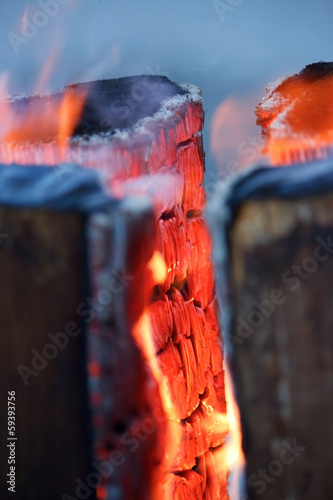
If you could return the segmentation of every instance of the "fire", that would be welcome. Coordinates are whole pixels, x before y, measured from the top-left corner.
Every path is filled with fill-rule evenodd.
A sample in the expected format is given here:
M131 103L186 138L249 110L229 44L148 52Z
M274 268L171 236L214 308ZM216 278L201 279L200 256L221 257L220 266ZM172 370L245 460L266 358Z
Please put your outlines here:
M228 434L225 445L214 451L212 464L207 467L213 467L219 476L230 474L229 494L230 500L239 500L241 493L241 483L244 477L245 459L242 448L242 437L239 410L234 396L232 380L228 367L225 366L225 385L227 405L227 414L216 411L204 397L201 403L205 409L205 417L202 422L204 432L208 435L213 435L217 433L223 433ZM164 462L161 467L161 471L172 470L182 438L181 426L174 424L179 424L179 420L166 377L162 373L153 343L151 321L147 310L141 318L135 329L137 341L152 369L154 376L158 383L164 412L166 416L167 430L166 434ZM167 276L166 264L160 253L155 252L148 265L153 274L155 282L162 284ZM170 494L166 491L167 485L163 483L163 476L158 475L158 483L155 492L156 499L161 497L161 488L163 488L167 498L171 498Z
M260 134L260 129L255 124L254 110L258 97L258 91L246 97L230 97L223 101L214 114L212 121L211 150L216 159L220 179L224 179L240 170L249 164L263 159L262 151L264 144ZM226 440L226 446L219 449L217 453L218 466L221 474L229 470L229 494L230 500L237 500L241 497L245 466L246 462L242 448L242 435L239 409L235 398L232 379L227 362L225 362L225 386L227 406L227 414L220 413L214 415L214 419L218 422L221 428L225 427L228 431L228 436Z
M207 423L211 428L206 428L206 433L212 430L212 426L216 429L228 432L225 445L215 452L216 461L218 465L218 471L220 475L229 473L229 486L228 491L230 500L240 500L242 491L242 483L244 479L244 473L246 461L242 448L242 434L240 420L240 415L237 403L235 399L232 380L230 372L226 362L225 369L225 387L227 406L227 414L215 412L212 407L210 410L211 418L207 419Z
M230 481L230 488L229 490L230 500L238 500L240 497L241 489L241 482L244 476L245 462L245 457L242 448L242 436L239 409L234 394L233 384L230 372L226 362L225 371L225 381L227 405L227 411L229 426L229 433L226 451L228 468L231 472Z
M258 91L244 97L230 96L221 103L213 115L211 126L211 138L210 149L215 158L220 178L223 176L228 176L235 173L249 164L258 161L262 158L263 141L261 137L260 130L256 125L253 111L258 101Z
M156 284L162 284L164 283L167 276L167 269L165 261L161 253L156 251L153 255L153 256L148 265L148 268L152 271L153 275L153 278Z
M155 483L153 486L153 491L152 500L160 500L162 489L167 498L172 498L168 493L168 486L163 475L165 472L173 470L182 436L182 429L178 412L174 404L167 377L162 372L157 355L155 351L153 339L153 332L148 308L143 314L134 328L134 336L139 346L151 369L158 386L163 410L165 417L165 426L166 430L164 438L164 460L155 476ZM167 267L162 255L158 252L154 252L153 256L148 264L148 267L152 273L155 284L163 284L167 276Z
M237 440L232 433L234 427L224 413L223 380L219 386L219 397L220 405L216 404L217 391L215 395L215 403L210 404L210 398L213 398L214 382L209 386L208 375L213 379L211 344L211 331L203 332L206 321L205 310L209 305L197 306L196 290L187 292L186 287L179 310L183 316L184 323L179 330L179 345L172 345L173 339L168 340L179 357L175 360L185 384L179 386L184 388L186 410L178 408L171 379L163 372L153 337L152 318L149 305L133 329L133 335L157 383L161 408L165 419L161 424L160 438L163 443L164 454L162 463L154 475L154 488L151 500L174 497L170 477L201 481L202 495L208 482L218 474L225 478L216 480L217 486L226 489L226 479L228 469L233 470L239 458L237 448L241 443L241 436ZM17 154L22 149L22 163L30 162L29 150L37 150L35 158L39 157L38 144L45 143L47 147L47 163L56 164L67 158L69 141L82 115L87 95L78 87L68 89L63 93L45 97L40 104L38 96L32 96L29 102L9 99L0 102L0 110L4 127L0 131L0 140L8 149L8 163L11 163L11 148ZM166 263L161 253L155 251L147 267L153 279L153 285L164 285L171 273L182 265L181 257L175 250L175 256ZM176 174L169 183L161 182L153 204L157 213L166 211L170 204L170 193L181 193L181 183ZM48 81L56 60L56 52L45 64L36 88L43 88ZM197 438L192 458L185 465L182 461L187 439L193 442ZM231 432L225 457L218 463L219 452L224 448L223 443L229 427ZM206 256L211 250L203 239L202 261L206 262ZM222 357L215 361L216 369L222 380ZM104 486L98 489L98 498L103 499L107 495ZM195 436L191 421L197 417L198 436ZM184 235L184 260L187 264L187 249L188 243ZM202 302L208 302L208 292L198 292L199 297L203 295ZM96 374L99 367L89 366L90 374ZM213 289L212 278L207 274L208 288ZM5 77L3 83L4 93L9 93ZM208 384L197 390L197 378L201 377L198 384ZM156 177L151 176L151 181L156 191ZM214 488L207 487L206 499ZM197 253L193 251L191 258L199 260ZM182 283L186 272L183 273L177 285ZM182 294L175 286L174 293ZM171 317L171 323L176 325L176 321ZM204 352L201 360L200 348ZM167 218L166 228L170 224ZM188 308L189 303L193 309Z
M82 114L86 98L86 94L82 91L77 90L67 89L62 96L52 96L47 102L39 103L37 96L31 99L32 103L22 106L19 100L14 103L7 99L0 102L0 111L2 119L2 123L0 131L0 142L7 147L14 150L19 145L22 147L27 147L33 143L37 143L54 141L59 145L60 161L64 160L66 156L66 147L68 143L68 139L72 134ZM39 80L39 85L43 85L50 73L51 69L51 65L46 64ZM4 77L1 87L3 92L8 90L8 86ZM29 153L26 159L22 155L22 164L29 160Z
M299 73L269 85L266 89L267 93L256 108L257 122L263 128L263 135L266 140L266 148L273 164L277 165L319 160L331 156L331 146L333 139L331 97L333 93L332 64L320 62L308 66Z
M85 96L67 90L65 93L60 106L59 116L58 133L58 139L60 147L64 148L75 129L76 126L82 114L83 109L85 101Z
M166 421L166 434L164 440L164 460L160 467L160 471L156 474L155 484L153 486L153 491L152 500L161 500L161 491L163 490L167 498L171 498L171 495L167 493L168 486L165 482L163 475L166 471L171 471L176 459L177 454L181 440L181 426L174 423L179 424L180 420L173 402L167 378L162 373L154 347L152 333L151 320L147 311L141 317L134 330L135 336L153 373L154 377L158 384L161 401Z
M149 315L146 311L141 317L137 325L136 329L140 337L140 344L144 351L145 357L147 358L155 376L160 385L162 401L167 414L172 419L178 421L177 412L173 404L169 389L167 386L167 382L161 371L155 351L152 336L152 329Z

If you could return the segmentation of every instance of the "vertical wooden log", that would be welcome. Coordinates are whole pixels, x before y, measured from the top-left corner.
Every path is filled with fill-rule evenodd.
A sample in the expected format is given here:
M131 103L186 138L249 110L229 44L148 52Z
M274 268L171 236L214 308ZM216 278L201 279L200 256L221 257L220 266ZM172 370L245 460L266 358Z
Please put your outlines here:
M93 433L93 452L102 481L98 492L100 497L110 499L119 491L125 498L142 500L151 498L155 471L162 459L163 447L160 433L163 428L163 421L159 429L156 414L161 415L161 402L157 384L146 361L138 347L133 334L134 326L141 316L150 299L153 280L147 264L153 256L154 228L152 208L147 200L125 198L109 213L91 215L87 225L90 254L89 258L92 311L85 302L85 317L89 324L89 374L91 402L94 428Z
M112 497L115 488L125 492L129 498L136 494L138 499L149 498L155 468L159 459L156 441L156 429L147 431L143 443L134 453L129 448L131 432L151 414L149 403L153 400L159 406L158 394L132 334L132 327L142 313L151 285L147 264L153 252L153 212L146 200L115 201L105 195L95 173L76 168L61 183L51 168L0 167L0 230L3 237L0 249L0 311L2 319L0 341L0 397L3 418L0 423L0 440L1 499L11 495L6 482L10 465L15 466L15 495L22 500L88 498L105 495ZM15 403L15 425L9 425L6 416L8 391L13 395L10 407ZM7 463L10 451L6 443L13 443L13 462ZM134 466L138 474L131 474ZM110 490L110 476L114 479ZM127 442L122 439L126 433Z
M225 335L229 350L243 430L243 446L247 460L246 485L251 499L288 500L330 499L333 491L333 483L331 471L333 430L332 422L333 412L333 336L332 295L333 258L332 238L333 230L333 186L332 163L292 167L285 169L263 169L252 172L235 182L224 205L217 199L211 213L215 237L215 254L219 269L221 297L229 296L229 307L225 311ZM227 219L223 230L222 218Z
M83 216L77 213L53 213L40 210L18 209L1 206L0 211L1 227L7 236L0 248L0 273L1 277L0 296L1 333L0 338L1 366L0 387L2 412L1 427L1 484L2 498L9 497L7 478L9 449L5 447L12 442L15 446L16 498L42 498L59 499L64 492L75 494L74 478L86 478L90 472L92 457L86 362L86 330L76 311L77 305L88 295L86 251ZM6 408L8 391L15 391L15 439L11 440L7 428Z
M171 411L164 407L164 421L158 423L158 435L165 440L165 421L173 426L173 418L183 423L177 427L182 433L179 453L176 448L164 455L174 456L173 464L165 466L162 472L167 477L169 473L189 472L183 477L181 490L183 496L190 495L199 478L204 486L206 476L210 477L208 469L213 468L212 476L221 478L216 482L216 500L226 498L227 474L217 474L215 460L201 461L201 474L196 471L196 461L213 448L223 446L227 432L227 425L221 425L221 413L226 413L222 351L217 322L218 314L211 259L211 242L202 212L205 203L204 178L204 155L202 137L204 114L200 90L189 84L178 85L161 76L135 76L112 80L72 85L51 96L33 95L10 99L11 110L17 121L17 129L6 135L12 140L0 144L0 161L50 165L61 182L73 168L70 162L105 172L111 192L120 198L134 195L149 198L154 208L156 233L148 238L138 221L137 230L145 238L147 247L152 246L163 257L167 270L165 282L151 290L150 299L134 286L129 288L138 290L136 302L124 303L116 310L106 308L105 315L97 318L100 331L122 315L126 326L130 307L135 303L143 304L146 298L146 312L153 322L152 333L157 363L163 375L163 385L167 385L177 417L170 418ZM104 387L125 388L126 391L116 390L118 406L103 414L103 424L96 418L97 449L123 449L118 434L131 428L133 412L128 397L120 397L131 387L136 395L141 394L142 380L138 375L135 388L125 375L124 384L120 384L119 373L131 358L130 353L126 356L123 347L131 336L123 332L113 346L120 356L109 354L109 366L105 355L103 369L108 373ZM141 471L142 484L146 482L140 455L132 454L128 462L134 463L131 480L121 480L116 468L111 484L130 500L138 498L135 479ZM65 103L82 110L81 118L77 120L71 136L59 138L59 120L57 109ZM53 117L41 132L32 125L49 115ZM103 232L100 225L100 237L104 247L107 238L112 238L113 230ZM94 282L94 298L100 291L103 273ZM100 262L113 262L113 256L106 251L100 255ZM169 497L160 480L158 498ZM191 419L196 412L196 440ZM107 397L105 389L101 394L106 405ZM202 499L209 494L201 488ZM136 262L137 255L133 250L131 257ZM141 267L137 274L142 278L144 274ZM144 352L144 338L139 348ZM209 399L210 414L206 411ZM151 400L146 406L152 408ZM92 241L94 247L100 243Z

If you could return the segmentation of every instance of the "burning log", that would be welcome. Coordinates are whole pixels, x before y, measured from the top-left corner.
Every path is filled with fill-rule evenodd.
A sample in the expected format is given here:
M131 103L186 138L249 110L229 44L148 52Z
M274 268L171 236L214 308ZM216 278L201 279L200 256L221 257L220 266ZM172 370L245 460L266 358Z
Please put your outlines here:
M8 436L6 419L1 420L1 449L6 450L9 436L17 446L14 461L15 491L19 498L77 498L79 489L95 499L95 486L100 485L97 498L103 498L106 478L112 477L113 486L124 491L128 498L145 498L151 493L154 467L162 457L158 452L156 428L148 428L147 418L161 405L156 386L152 386L147 366L132 336L132 328L143 310L146 301L137 299L137 290L140 285L142 299L151 285L147 264L153 252L152 239L154 232L152 211L144 200L115 201L105 195L95 173L78 169L68 174L64 182L60 183L53 170L44 167L1 166L0 171L0 207L1 229L6 236L0 248L0 263L2 282L0 303L3 333L0 341L1 363L1 403L6 405L8 391L15 391L15 431ZM6 453L0 453L0 466L3 473L0 485L2 498L8 497L7 473L9 469ZM146 431L144 444L135 453L130 451L135 435L135 426ZM121 378L112 376L112 372L122 370ZM135 465L137 477L128 473ZM125 365L130 365L133 370L122 371ZM93 425L96 434L92 440Z
M331 498L333 487L331 470L333 430L332 381L333 361L332 352L332 294L331 279L333 268L331 241L333 197L333 171L331 161L281 169L262 168L250 172L234 182L224 203L218 197L212 210L216 259L220 276L220 291L223 304L229 303L225 311L225 334L241 417L243 436L243 446L247 461L246 484L251 499L272 500L290 499L303 500ZM228 252L221 250L225 244Z
M132 298L118 308L119 317L126 318L138 299L138 305L130 316L131 326L139 311L144 312L133 328L130 346L135 341L148 366L146 370L154 388L158 383L158 391L153 390L150 399L146 401L147 412L154 416L157 404L159 418L153 418L156 425L156 449L151 449L151 462L155 460L154 489L149 498L167 499L208 498L209 493L215 500L227 498L227 470L220 474L223 465L204 457L223 446L227 432L223 368L212 267L210 257L211 243L202 214L205 198L203 183L204 159L202 140L203 112L200 91L192 85L176 85L164 77L140 76L71 86L50 96L35 95L14 97L2 103L3 114L8 114L7 126L0 145L0 161L8 164L14 161L21 164L44 164L52 167L60 182L75 170L71 163L97 170L103 174L112 194L120 199L130 196L148 197L153 204L155 236L147 237L138 221L137 231L154 250L153 273L160 276L147 292L139 288L146 260L134 252L127 256L127 263L134 259L139 278L128 288ZM104 331L113 320L107 315L99 320L99 351L103 352L104 393L95 396L97 401L109 402L113 407L95 415L95 451L103 461L103 450L123 451L124 443L116 439L115 432L124 430L124 419L134 417L128 402L134 393L141 402L143 379L137 376L135 388L123 387L124 367L129 370L130 380L135 374L134 366L104 349ZM122 473L110 478L101 495L112 499L111 491L117 487L126 500L147 498L132 488L143 464L136 466L149 448L150 441L141 440L138 447L144 450L131 454ZM108 257L106 252L96 256L93 289L97 297L102 279L99 269ZM114 326L119 333L119 349L125 357L127 340L120 322ZM33 123L48 122L42 133L37 133ZM140 425L128 437L139 439ZM100 237L105 243L108 237L100 227ZM106 388L110 388L110 397L104 396ZM143 487L146 477L144 473L140 480ZM165 456L159 461L161 448ZM135 221L130 231L135 233ZM159 409L159 397L163 405Z
M267 94L257 108L257 124L263 128L263 136L266 142L266 150L274 165L291 164L324 159L330 157L332 153L333 132L332 125L332 85L333 63L320 62L306 66L301 72L285 79L269 85L267 89Z

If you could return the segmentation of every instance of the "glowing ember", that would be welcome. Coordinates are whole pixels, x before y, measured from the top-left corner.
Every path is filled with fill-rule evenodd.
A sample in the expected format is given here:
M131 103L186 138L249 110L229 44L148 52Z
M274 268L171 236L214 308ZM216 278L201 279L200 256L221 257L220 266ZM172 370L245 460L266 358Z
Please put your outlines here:
M266 140L266 148L274 165L309 161L328 157L331 153L333 138L332 116L333 110L331 103L333 92L333 63L321 63L311 64L298 74L275 83L267 87L267 94L257 108L257 123L263 127L263 135Z
M172 484L169 484L164 477L165 472L173 470L181 441L182 433L177 409L174 405L170 389L170 381L162 372L155 352L153 338L153 332L150 318L147 312L142 315L134 330L134 335L147 360L148 361L158 385L166 421L166 432L164 438L164 463L161 464L159 473L157 472L154 486L152 500L161 500L162 491L166 498L172 498L171 493Z
M96 493L97 499L100 500L108 500L108 496L107 489L104 487L98 487Z
M167 269L165 261L162 256L160 252L155 252L151 260L148 265L149 269L151 270L153 274L153 278L156 284L162 284L164 283L167 276Z
M204 167L201 134L203 115L201 98L191 86L180 87L162 77L131 77L76 85L48 96L33 95L10 98L0 103L0 112L7 117L5 130L1 133L0 161L8 164L12 162L53 165L60 177L66 172L59 163L73 161L85 167L103 170L115 195L121 198L141 195L149 199L153 207L156 234L147 238L153 246L147 255L133 255L133 261L141 261L141 271L152 280L147 288L134 277L133 304L126 313L135 321L141 315L131 333L141 353L149 382L143 389L139 379L134 390L139 392L147 390L147 411L151 409L157 429L156 453L149 449L151 461L147 467L148 484L153 486L152 500L198 498L227 500L228 460L219 460L228 430L224 387L223 364L211 254L211 241L202 212L205 201L203 182ZM147 99L137 101L131 115L132 88L146 91ZM128 462L123 470L131 484L137 480ZM148 93L147 81L161 88L160 92ZM123 94L121 103L130 111L126 114L119 112L119 92ZM142 440L139 457L145 456L146 441ZM96 366L90 365L90 376L99 375ZM98 491L99 499L106 495L103 485ZM47 79L50 67L46 67L41 82ZM126 497L123 482L119 480L120 489ZM121 369L111 377L122 377ZM133 316L131 309L136 310L139 303L138 314ZM161 417L156 420L155 408ZM151 397L151 387L157 397ZM147 268L145 261L151 258Z
M162 496L162 491L166 498L172 498L171 491L172 486L166 479L165 473L174 469L174 467L182 436L182 432L178 412L173 400L168 377L162 372L158 358L155 350L154 337L149 308L143 314L133 329L134 337L138 345L149 365L158 386L165 421L163 426L160 427L160 432L164 434L161 438L164 448L164 461L155 472L154 477L153 491L151 500L161 500ZM167 271L166 264L161 254L156 251L148 264L148 269L152 272L154 284L163 284L167 275Z

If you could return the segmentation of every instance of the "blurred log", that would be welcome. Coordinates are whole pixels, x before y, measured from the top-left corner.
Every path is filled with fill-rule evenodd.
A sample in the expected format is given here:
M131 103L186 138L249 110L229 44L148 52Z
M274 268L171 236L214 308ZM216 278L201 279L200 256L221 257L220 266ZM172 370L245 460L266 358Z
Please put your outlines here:
M151 209L144 200L132 200L125 198L120 204L116 213L109 214L98 214L90 218L88 226L88 242L91 249L90 270L92 293L92 303L96 304L95 317L91 324L90 333L90 383L94 428L94 454L101 467L109 468L99 492L103 495L112 498L112 491L116 488L128 498L143 499L152 496L154 471L163 458L163 441L161 434L164 428L164 421L160 418L156 421L156 414L161 415L162 407L157 384L147 363L137 345L133 333L133 328L143 312L150 298L153 281L147 265L152 256L154 247L154 221ZM121 276L117 281L112 277ZM109 283L113 280L113 288Z
M77 306L88 296L83 217L78 213L70 214L18 209L0 206L1 223L8 236L0 248L0 270L2 278L0 292L0 311L2 319L2 333L0 337L1 366L0 389L3 417L1 421L1 498L10 498L6 475L9 471L8 459L7 422L5 416L5 409L7 405L7 391L15 391L16 421L15 441L16 453L15 469L16 473L16 495L21 499L32 498L60 498L64 492L75 493L75 478L86 479L91 471L92 456L91 441L92 429L90 420L86 373L86 335L85 326L76 311ZM59 341L50 339L50 334L59 337ZM67 344L66 348L57 346L57 342Z
M0 247L0 267L2 279L0 290L0 309L2 317L2 334L0 338L0 396L2 408L6 408L8 391L15 391L16 419L15 442L16 495L23 500L45 498L53 499L78 497L85 490L90 498L96 498L95 485L99 485L99 496L106 489L104 477L112 477L114 485L126 492L127 497L146 498L151 492L153 471L161 456L156 443L156 427L149 427L147 417L161 406L157 388L152 385L145 361L135 343L131 330L146 302L145 291L151 287L146 265L152 254L153 219L151 208L141 200L117 202L105 196L96 175L92 172L76 170L61 185L50 168L0 167L0 212L1 230L6 237ZM2 418L0 426L1 453L0 462L3 473L0 485L1 498L9 498L7 475L9 471L7 448L7 418ZM125 364L132 366L133 371L122 372ZM142 301L137 299L137 290L140 283ZM133 440L143 444L133 451ZM113 448L115 442L122 443L115 454ZM138 475L130 473L135 465ZM118 371L122 376L109 376ZM125 245L122 233L126 233ZM114 229L116 219L118 230Z
M225 235L228 259L223 262L221 215L223 210L221 200L216 201L213 223L216 228L216 254L222 279L220 293L230 293L229 309L225 317L231 320L226 326L231 363L241 415L243 434L243 446L247 461L246 482L250 499L286 500L292 498L296 500L330 499L333 491L333 480L331 472L333 430L332 421L333 414L332 391L333 372L332 307L333 296L331 283L333 271L332 246L333 175L331 162L290 167L286 169L262 169L251 172L237 181L230 192L224 209L229 215Z
M262 128L262 135L265 141L265 149L274 165L292 164L318 160L332 157L332 140L333 136L332 121L333 114L332 99L332 86L333 62L320 62L308 65L298 73L269 85L266 89L267 93L256 108L257 122Z

